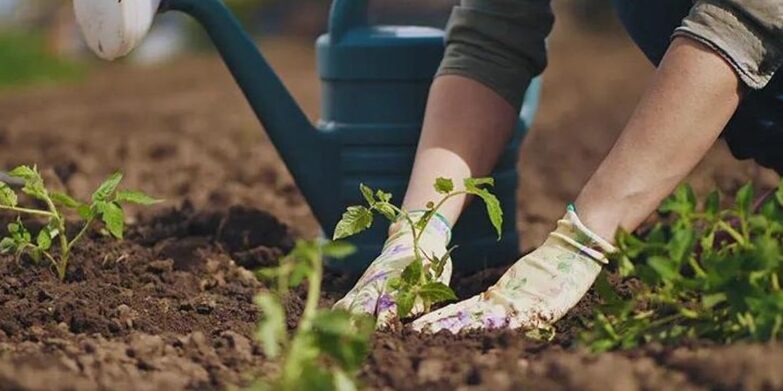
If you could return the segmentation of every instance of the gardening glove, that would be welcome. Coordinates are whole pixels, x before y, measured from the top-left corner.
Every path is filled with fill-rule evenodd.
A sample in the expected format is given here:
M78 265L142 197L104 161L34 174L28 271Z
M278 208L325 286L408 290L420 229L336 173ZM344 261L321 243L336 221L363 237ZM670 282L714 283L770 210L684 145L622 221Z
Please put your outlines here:
M382 252L370 265L351 291L334 305L334 309L343 309L353 313L367 314L377 317L376 328L385 329L397 324L397 309L388 286L388 280L395 277L399 277L406 266L414 260L413 234L409 225L405 220L394 222L389 231L390 235L384 245ZM451 236L450 226L445 218L436 213L425 227L419 242L420 250L430 256L442 257L448 252L446 248ZM450 258L446 263L438 281L448 285L452 275L452 266ZM422 303L416 302L410 314L415 315L421 314L424 308ZM415 211L409 214L414 223L424 216L424 211ZM424 257L423 263L425 267L430 262Z
M606 255L615 251L615 247L589 230L580 221L572 204L568 206L567 214L558 222L556 230L552 232L542 246L517 261L500 279L497 283L484 292L467 300L448 306L417 319L412 325L415 330L434 333L444 329L456 334L461 331L507 328L535 329L548 327L561 318L583 297L595 280L603 265L608 262Z

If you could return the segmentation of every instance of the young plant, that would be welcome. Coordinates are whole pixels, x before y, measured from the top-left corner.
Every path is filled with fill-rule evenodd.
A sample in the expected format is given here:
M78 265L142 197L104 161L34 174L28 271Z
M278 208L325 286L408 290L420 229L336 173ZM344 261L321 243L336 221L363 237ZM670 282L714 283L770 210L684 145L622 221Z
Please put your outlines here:
M617 242L621 251L616 260L621 275L641 280L643 286L630 297L622 296L608 283L605 275L598 279L596 287L603 304L581 339L595 351L632 348L647 342L677 343L685 339L708 339L723 343L741 340L766 341L781 338L783 334L783 293L780 282L783 277L783 255L780 250L783 239L783 181L773 196L754 206L752 185L746 184L736 193L734 205L728 209L720 210L720 194L716 191L709 194L702 208L697 208L696 198L690 186L682 186L660 206L659 212L673 215L674 219L660 223L639 237L623 232L618 233Z
M284 391L319 390L352 391L357 389L356 375L369 351L369 340L374 328L374 321L371 317L351 314L341 310L318 309L323 272L322 257L342 258L351 254L355 249L350 244L325 241L298 241L291 253L281 260L279 267L258 271L260 277L273 281L276 289L272 292L258 295L255 300L264 315L256 332L267 358L278 360L281 366L279 373L254 385L251 390L280 390ZM287 332L285 311L282 302L289 294L289 290L299 285L307 279L307 294L304 308L297 327L290 338Z
M412 243L415 259L404 269L399 277L389 279L388 284L397 305L398 317L403 318L409 316L416 302L421 302L428 313L434 304L456 299L456 295L451 288L439 281L454 248L449 249L441 258L434 254L428 254L422 250L420 243L425 227L448 200L461 195L476 195L484 201L490 221L496 230L499 240L502 232L502 211L498 199L485 187L494 186L493 178L465 178L464 183L464 190L456 190L453 181L447 178L437 178L433 188L443 196L439 201L427 203L423 216L416 221L412 218L411 213L396 206L391 203L392 195L381 190L374 191L361 183L360 190L368 206L349 206L334 231L334 239L340 239L357 234L371 227L374 220L374 213L380 214L391 222L400 221L408 225L412 233Z
M8 236L0 240L0 253L14 253L18 262L21 255L28 254L33 261L38 262L44 259L49 262L61 280L65 280L70 256L74 247L86 233L96 220L102 220L109 234L122 240L124 228L124 213L121 205L128 203L150 205L160 201L138 191L116 191L123 175L117 172L104 181L93 194L89 203L81 202L64 193L47 189L41 176L36 167L20 166L9 172L9 176L21 179L24 183L21 191L28 196L43 203L46 207L41 209L22 207L18 205L19 198L15 191L6 183L0 181L0 210L6 210L18 213L16 221L8 224ZM62 209L74 210L83 221L81 228L71 239L68 234L66 218ZM46 223L34 237L21 221L21 214L46 218Z

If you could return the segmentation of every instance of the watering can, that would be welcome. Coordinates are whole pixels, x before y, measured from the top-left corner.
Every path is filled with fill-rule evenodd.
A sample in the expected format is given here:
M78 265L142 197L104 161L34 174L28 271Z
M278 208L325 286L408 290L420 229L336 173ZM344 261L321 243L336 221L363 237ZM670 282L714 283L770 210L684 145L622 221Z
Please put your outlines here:
M89 44L98 55L107 58L127 53L143 38L156 12L175 10L189 14L204 27L289 170L327 237L330 237L346 206L364 203L359 191L359 183L393 193L393 200L403 200L420 132L429 88L444 53L444 31L435 28L410 26L373 26L368 23L368 0L336 0L332 3L328 32L317 39L317 65L322 84L321 117L316 126L312 125L231 11L219 0L75 0L76 13ZM453 254L455 266L468 271L515 260L519 250L516 216L517 161L520 143L537 109L540 84L536 78L528 89L515 135L507 147L493 173L495 184L494 191L500 200L505 218L500 241L487 218L483 204L477 200L467 208L453 234L452 244L459 246ZM376 223L373 228L351 239L358 251L345 261L330 262L330 266L356 272L363 270L378 254L386 236L387 225Z

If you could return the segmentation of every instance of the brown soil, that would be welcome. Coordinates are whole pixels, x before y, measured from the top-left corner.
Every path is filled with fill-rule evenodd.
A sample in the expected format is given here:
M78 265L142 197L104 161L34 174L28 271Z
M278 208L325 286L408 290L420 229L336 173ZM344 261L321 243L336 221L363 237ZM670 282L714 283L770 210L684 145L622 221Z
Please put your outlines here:
M35 162L76 196L86 197L98 181L117 168L126 172L126 185L169 200L164 208L130 211L128 240L117 243L94 232L77 253L66 283L57 281L46 267L18 266L7 256L0 260L0 390L217 390L273 370L252 340L257 314L251 298L263 288L246 269L267 265L291 246L294 236L313 236L319 231L294 184L219 61L213 57L190 57L161 67L140 69L123 64L106 66L81 85L6 93L0 99L0 168ZM408 333L378 335L362 377L369 388L381 390L497 390L542 389L649 390L664 389L783 390L783 344L714 346L704 344L669 348L651 346L629 352L591 355L571 345L581 326L580 317L589 315L594 298L588 297L559 327L558 339L549 344L530 341L513 332L429 337ZM517 217L525 249L537 245L607 151L645 85L652 68L620 32L598 34L573 31L562 21L550 42L551 54L539 116L523 147L520 165L520 212ZM319 93L311 42L281 40L264 42L261 46L307 113L316 119ZM700 192L715 186L730 192L751 177L766 185L777 178L751 164L733 161L720 143L689 178ZM455 287L462 298L484 289L502 273L502 268L456 278ZM323 305L328 305L351 284L346 277L329 275ZM288 308L300 308L297 297Z

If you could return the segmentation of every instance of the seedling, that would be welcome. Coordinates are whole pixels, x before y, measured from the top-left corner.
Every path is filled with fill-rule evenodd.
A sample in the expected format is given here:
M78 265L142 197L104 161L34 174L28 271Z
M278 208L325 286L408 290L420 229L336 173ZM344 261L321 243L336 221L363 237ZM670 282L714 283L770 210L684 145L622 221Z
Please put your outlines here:
M438 211L448 200L461 195L476 195L484 201L489 218L500 240L502 231L502 211L498 199L485 187L494 186L493 178L465 178L464 183L464 190L456 190L453 181L447 178L437 178L433 188L443 196L437 203L429 202L423 215L417 222L412 218L411 213L390 203L392 195L381 190L374 191L364 184L360 184L360 190L368 206L349 206L335 229L334 239L340 239L357 234L371 227L374 220L374 213L380 214L391 222L402 221L411 229L413 240L414 260L404 269L399 278L392 278L387 282L397 306L398 316L402 319L410 315L415 303L419 302L423 304L425 312L429 312L433 305L445 301L453 300L457 298L452 289L439 281L447 262L451 256L452 248L439 258L436 254L428 254L420 248L420 242L424 229Z
M280 372L255 384L251 390L281 390L285 391L318 390L348 391L357 389L356 375L369 351L369 340L374 328L374 319L363 315L354 315L342 310L318 309L323 271L323 257L342 258L351 254L355 249L350 244L325 241L298 241L291 253L281 260L279 267L258 271L259 276L274 282L275 291L256 296L256 302L264 314L256 334L267 357L280 363ZM298 286L307 279L307 294L304 309L297 327L290 338L287 332L285 311L282 304L290 289Z
M741 340L766 341L780 338L783 334L783 293L780 282L783 275L783 255L780 250L783 239L783 181L775 194L757 207L753 206L753 188L749 183L738 190L733 207L720 210L720 193L711 192L701 208L697 208L696 198L690 186L682 186L660 206L659 212L673 215L673 220L660 223L639 237L621 231L616 238L621 253L616 258L620 274L642 280L644 286L630 298L618 294L607 281L605 274L599 278L596 288L604 303L596 314L589 331L582 335L582 340L596 352L617 348L628 349L653 340L672 344L687 339L708 339L724 343Z
M124 213L121 205L128 203L150 205L160 201L138 191L116 191L123 175L117 172L104 181L93 194L89 203L81 202L65 193L48 190L36 167L20 166L9 172L9 176L18 178L25 181L21 191L28 196L45 204L45 209L27 208L19 206L17 193L6 183L0 181L0 210L6 210L18 213L16 221L8 224L8 236L0 240L0 253L14 253L18 262L22 255L27 254L35 263L44 260L49 262L61 280L65 280L70 256L74 247L80 241L96 220L101 220L110 234L116 238L122 239L124 228ZM81 228L75 236L69 239L66 218L61 209L74 210L83 221ZM46 218L46 224L34 237L21 221L21 214Z

